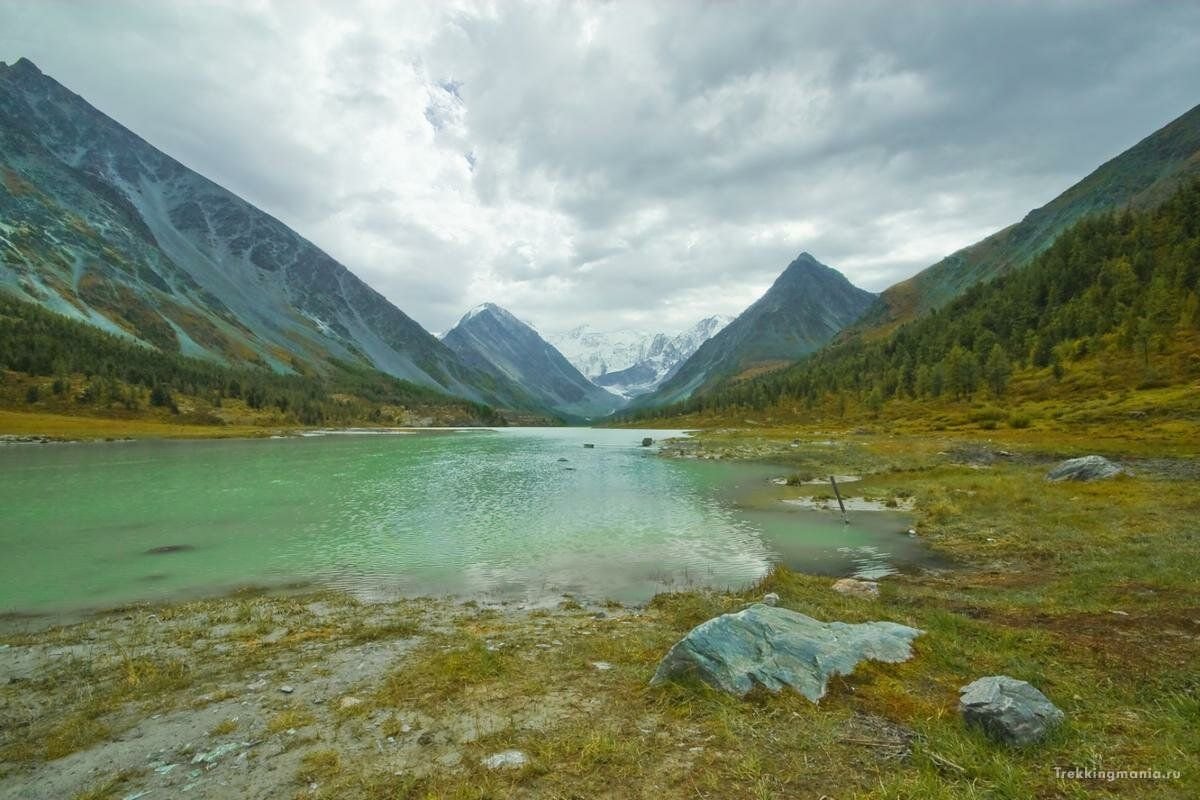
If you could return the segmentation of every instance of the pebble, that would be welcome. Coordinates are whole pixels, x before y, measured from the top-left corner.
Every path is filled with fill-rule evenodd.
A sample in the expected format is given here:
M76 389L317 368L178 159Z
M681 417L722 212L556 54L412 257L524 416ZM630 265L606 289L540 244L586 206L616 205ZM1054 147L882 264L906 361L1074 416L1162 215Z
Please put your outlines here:
M607 671L613 668L611 663L603 661L598 661L596 662L591 662L591 666L595 669L599 671Z
M772 592L764 595L761 602L769 606L776 606L779 602L780 598L777 593Z
M295 691L293 686L288 685L284 685L279 688L279 691L285 694L291 694Z
M345 710L361 705L363 701L359 698L351 696L345 696L339 702L339 708Z
M480 760L481 765L488 769L518 769L526 765L529 761L528 757L523 751L517 750L506 750L486 757Z

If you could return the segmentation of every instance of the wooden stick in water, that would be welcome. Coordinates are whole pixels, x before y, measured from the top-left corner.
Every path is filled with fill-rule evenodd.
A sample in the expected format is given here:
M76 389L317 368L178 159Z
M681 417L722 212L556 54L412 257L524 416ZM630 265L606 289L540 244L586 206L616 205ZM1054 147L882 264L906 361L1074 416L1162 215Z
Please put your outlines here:
M830 474L830 480L843 517L843 522L848 524L848 520L845 507L842 499L834 476Z

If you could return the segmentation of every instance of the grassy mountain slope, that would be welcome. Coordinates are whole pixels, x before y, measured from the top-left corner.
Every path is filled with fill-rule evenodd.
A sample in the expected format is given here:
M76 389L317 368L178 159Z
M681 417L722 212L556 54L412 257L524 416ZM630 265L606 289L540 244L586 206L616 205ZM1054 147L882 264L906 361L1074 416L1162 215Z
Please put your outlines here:
M71 437L95 435L113 421L128 423L111 431L120 436L144 430L133 423L160 423L191 427L193 436L234 426L245 431L263 427L366 424L379 425L504 425L507 419L490 408L392 377L371 368L349 362L331 361L321 373L285 375L255 367L231 367L158 349L44 309L36 305L0 294L0 408L21 412L0 418L0 430L12 433L48 433L64 425L63 417L93 419L97 424L69 424Z
M1078 220L1089 215L1124 208L1143 209L1153 207L1200 173L1200 106L1196 107L1104 164L1043 207L1031 211L1023 220L951 255L909 279L887 289L852 331L876 335L929 311L941 307L973 285L1025 264L1049 247L1057 236Z

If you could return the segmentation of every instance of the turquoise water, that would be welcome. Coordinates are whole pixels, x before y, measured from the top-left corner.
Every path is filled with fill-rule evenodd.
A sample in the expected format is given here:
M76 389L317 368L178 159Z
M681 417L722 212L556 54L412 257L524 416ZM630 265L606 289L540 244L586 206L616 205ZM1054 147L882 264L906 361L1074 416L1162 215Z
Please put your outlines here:
M659 440L679 432L557 428L422 433L414 435L334 435L282 439L5 446L0 449L0 612L69 610L219 592L240 586L323 585L347 589L367 598L451 594L536 603L566 595L640 603L659 591L693 584L735 586L754 581L777 561L828 574L852 574L877 561L886 569L921 560L899 531L903 521L881 514L847 528L827 515L742 506L740 492L761 487L778 468L666 460L639 446L643 435Z

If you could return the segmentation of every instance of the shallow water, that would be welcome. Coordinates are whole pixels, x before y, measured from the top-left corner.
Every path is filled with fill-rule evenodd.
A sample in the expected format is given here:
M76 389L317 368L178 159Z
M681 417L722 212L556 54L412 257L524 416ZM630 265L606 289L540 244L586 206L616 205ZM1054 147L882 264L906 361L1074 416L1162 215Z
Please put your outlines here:
M691 585L739 586L757 579L776 561L820 573L846 575L921 563L922 553L901 533L907 522L897 515L857 515L850 527L828 514L785 509L781 503L744 502L779 471L770 467L666 460L638 445L644 435L659 440L679 432L552 428L249 440L5 446L0 449L0 612L70 610L219 592L241 585L327 584L370 598L423 595L463 595L539 603L567 594L640 603L659 591Z

